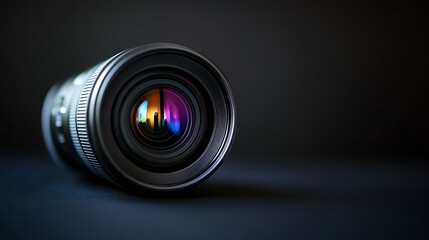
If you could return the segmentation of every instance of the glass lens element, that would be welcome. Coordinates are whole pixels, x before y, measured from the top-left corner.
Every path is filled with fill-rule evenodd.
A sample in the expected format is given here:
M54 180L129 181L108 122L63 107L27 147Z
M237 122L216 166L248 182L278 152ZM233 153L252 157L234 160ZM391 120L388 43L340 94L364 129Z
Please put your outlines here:
M181 138L189 127L191 120L191 112L189 103L183 94L174 88L161 86L152 88L145 92L133 108L134 130L139 137L144 142L157 147L163 147L163 145L168 144L169 145Z

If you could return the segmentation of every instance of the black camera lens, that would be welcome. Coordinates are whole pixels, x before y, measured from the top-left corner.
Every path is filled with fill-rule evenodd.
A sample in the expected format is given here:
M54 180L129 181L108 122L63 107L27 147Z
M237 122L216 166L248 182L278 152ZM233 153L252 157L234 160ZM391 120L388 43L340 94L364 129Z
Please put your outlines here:
M194 185L204 180L219 166L232 144L235 126L235 109L230 88L223 74L210 60L193 50L179 45L163 43L146 45L124 51L74 77L53 86L46 97L42 112L42 125L45 142L49 153L56 162L78 170L92 173L127 189L135 191L145 190L168 191L183 189Z

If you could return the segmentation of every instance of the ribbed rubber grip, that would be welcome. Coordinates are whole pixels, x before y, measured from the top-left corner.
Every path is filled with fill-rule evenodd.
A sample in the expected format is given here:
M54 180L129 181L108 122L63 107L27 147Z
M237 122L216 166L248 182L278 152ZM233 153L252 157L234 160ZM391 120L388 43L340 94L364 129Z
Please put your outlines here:
M71 137L74 146L77 154L81 158L88 169L93 172L99 176L110 180L109 176L101 165L97 159L92 146L88 133L88 106L92 90L101 71L105 65L105 63L103 63L95 67L96 69L91 76L83 86L82 90L75 96L73 98L71 106L69 118Z

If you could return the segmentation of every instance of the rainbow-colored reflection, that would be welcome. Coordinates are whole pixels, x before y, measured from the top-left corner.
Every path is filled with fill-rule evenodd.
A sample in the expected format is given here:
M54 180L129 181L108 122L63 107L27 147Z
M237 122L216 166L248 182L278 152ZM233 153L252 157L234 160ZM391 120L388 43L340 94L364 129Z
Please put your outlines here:
M137 120L140 128L149 129L154 134L160 132L169 131L175 135L180 135L185 129L189 119L189 106L182 94L173 88L163 87L158 87L148 91L142 98L138 109Z

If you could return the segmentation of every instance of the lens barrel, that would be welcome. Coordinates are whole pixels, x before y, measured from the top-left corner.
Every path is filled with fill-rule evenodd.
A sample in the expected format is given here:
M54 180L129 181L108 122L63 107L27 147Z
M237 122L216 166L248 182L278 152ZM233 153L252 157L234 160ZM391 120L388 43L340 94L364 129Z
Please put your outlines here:
M56 162L74 169L91 173L132 191L152 190L157 191L170 191L184 189L201 182L217 169L230 148L235 133L235 107L230 87L225 77L216 65L207 58L193 50L180 45L165 43L155 43L126 50L66 81L53 86L46 96L42 111L42 128L47 150Z

